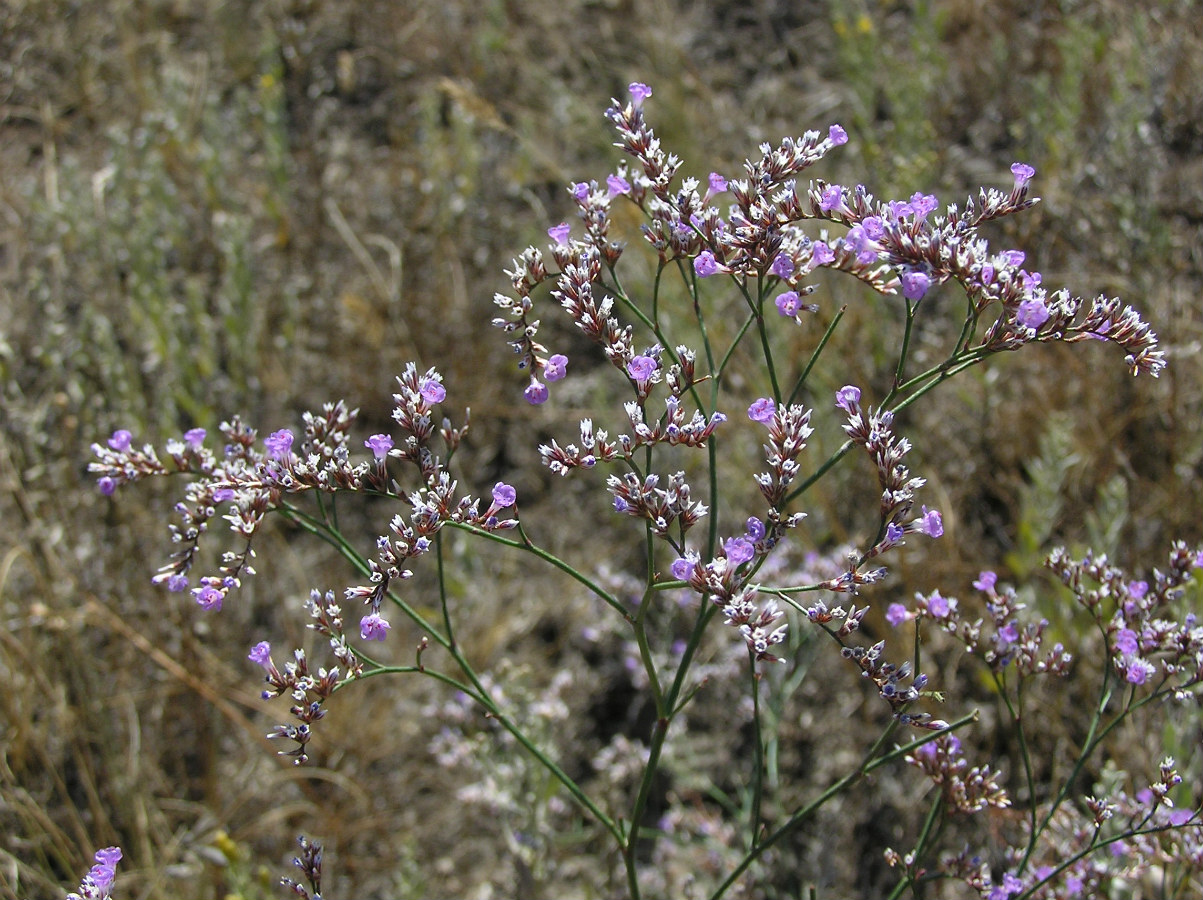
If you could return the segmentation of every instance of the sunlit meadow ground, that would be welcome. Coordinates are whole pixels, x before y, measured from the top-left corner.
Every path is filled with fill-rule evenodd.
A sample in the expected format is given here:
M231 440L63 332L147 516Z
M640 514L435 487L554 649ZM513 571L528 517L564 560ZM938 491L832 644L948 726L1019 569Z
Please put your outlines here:
M594 482L556 483L537 463L536 444L607 401L605 383L580 365L551 408L528 408L504 340L487 324L510 257L570 214L566 184L612 172L616 154L600 110L633 79L653 85L652 123L693 174L735 172L757 143L840 122L852 137L821 174L892 198L921 190L955 201L982 184L1006 186L1011 161L1034 164L1042 206L999 227L995 239L1028 250L1030 267L1084 295L1118 294L1137 305L1162 337L1171 365L1160 381L1132 380L1103 349L1033 348L939 394L905 423L948 530L946 540L903 557L874 605L937 585L960 591L987 565L1014 583L1046 584L1041 555L1056 542L1105 550L1126 565L1158 565L1171 538L1203 539L1203 20L1197 2L753 2L749 3L531 2L19 2L0 7L0 523L0 895L49 899L78 881L97 846L123 846L121 896L270 897L301 830L327 842L330 896L610 896L612 861L568 836L530 848L508 838L520 823L484 815L453 797L467 774L438 766L429 743L444 721L437 694L420 681L385 682L335 698L305 769L278 762L262 736L278 717L263 710L246 647L265 636L283 646L307 641L299 602L313 585L337 589L352 579L339 560L290 533L271 531L260 546L260 576L218 616L152 588L148 577L167 556L168 487L143 486L106 500L85 475L90 443L122 426L155 443L240 412L263 432L296 425L301 411L339 397L362 409L362 435L387 429L393 378L407 359L442 369L453 404L473 407L473 430L459 463L477 492L503 477L514 484L546 541L579 559L629 561ZM580 676L566 697L578 724L560 737L562 757L582 772L603 740L645 728L616 642L582 642L598 612L556 580L533 580L510 560L468 545L459 561L475 659L536 693L562 668ZM919 807L885 778L857 792L792 845L761 890L771 897L817 882L828 896L870 895L883 880L881 850L915 825ZM834 653L814 654L787 710L780 764L798 797L843 771L883 712ZM885 301L836 284L820 288L821 303L851 305L840 335L841 381L884 385L898 321ZM672 763L670 792L702 805L701 776L737 785L748 748L725 733L721 715L741 692L730 684L701 702L714 715L713 738ZM850 472L814 498L806 540L827 551L867 526ZM1073 680L1043 698L1048 754L1075 733ZM1200 777L1200 721L1187 717L1162 737L1193 777ZM344 524L367 548L392 511L344 509ZM958 701L993 716L990 695L966 683ZM1117 748L1146 764L1160 746ZM1006 772L1015 748L986 748ZM580 340L558 322L551 332L576 350Z

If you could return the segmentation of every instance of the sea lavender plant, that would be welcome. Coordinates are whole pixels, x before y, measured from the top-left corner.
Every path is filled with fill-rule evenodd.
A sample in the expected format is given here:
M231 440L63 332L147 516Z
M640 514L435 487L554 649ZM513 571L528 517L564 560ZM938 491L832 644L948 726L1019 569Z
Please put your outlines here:
M1084 896L1172 866L1177 891L1193 890L1203 869L1198 801L1167 758L1138 790L1099 795L1085 782L1110 735L1136 711L1164 701L1196 703L1203 674L1203 627L1178 613L1189 590L1197 593L1203 550L1176 543L1167 568L1139 581L1101 559L1055 550L1047 562L1088 618L1103 650L1090 672L1102 685L1089 733L1048 789L1040 786L1028 745L1036 722L1024 705L1032 679L1079 677L1071 651L988 571L974 584L985 610L935 591L880 611L898 634L874 641L860 637L890 559L907 541L941 539L943 516L920 502L926 479L910 472L904 411L960 372L1039 344L1100 342L1115 346L1132 373L1157 377L1166 363L1155 334L1134 309L1111 297L1086 298L1046 287L1019 250L993 248L981 226L1032 207L1032 167L1016 162L1008 189L983 188L963 204L942 205L931 195L880 201L865 188L811 179L808 171L849 139L839 124L761 147L738 176L681 177L682 161L663 147L644 114L651 89L632 83L629 99L606 110L626 159L604 178L570 186L580 222L549 227L549 245L525 249L509 268L510 291L496 295L497 318L525 376L516 388L529 403L555 409L560 382L599 370L621 400L605 423L586 418L536 449L548 471L608 492L614 528L633 535L643 562L621 576L587 552L565 559L543 545L513 486L454 471L453 458L468 426L454 427L447 408L454 396L439 371L408 364L396 381L393 434L354 435L356 414L340 400L263 439L238 417L221 424L217 450L197 428L158 451L120 430L96 451L91 468L103 493L152 476L185 475L171 558L154 580L216 613L254 571L255 540L269 514L280 516L335 547L359 574L358 584L314 590L306 603L309 627L329 641L331 666L316 664L299 648L279 663L259 635L248 659L264 671L264 698L289 696L292 719L271 732L297 765L306 762L331 695L377 675L426 676L449 688L448 705L427 711L447 724L431 745L442 765L474 770L479 785L500 773L524 783L534 770L563 793L551 816L583 816L608 837L625 894L764 895L772 892L771 861L786 838L809 827L822 808L874 773L906 762L930 782L929 812L907 848L883 850L898 875L896 895L954 877L989 899ZM567 575L602 611L655 715L599 750L590 780L560 764L555 738L572 714L555 687L541 698L474 663L448 582L450 534L485 540ZM833 783L802 786L809 799L774 789L771 723L773 676L800 625L824 637L882 700L875 735L866 735L857 764ZM725 818L713 805L674 803L662 784L692 706L713 680L741 683L736 671L706 658L713 631L743 647L745 705L733 704L732 721L752 734L743 774L748 801ZM824 354L845 313L815 300L818 272L842 272L892 300L903 325L891 382L883 392L848 383L832 395L815 386L820 365L840 384L840 361ZM866 456L880 495L868 534L821 567L783 564L799 543L807 493L854 452ZM961 735L979 716L923 668L946 634L982 666L1022 752L1018 793L992 759L972 760ZM347 540L330 510L342 493L387 498L395 508L370 555ZM618 203L639 212L642 244L657 259L654 283L638 290L619 275L626 252L613 216ZM994 866L966 842L981 833L960 823L1018 804L1026 813L1016 836ZM931 296L952 283L965 295L955 335L936 362L917 365L911 343L921 320L955 318L950 300ZM596 349L574 360L544 344L540 317L558 310ZM525 790L465 787L459 798L501 815L523 811ZM405 619L421 636L409 664L385 663L376 648L390 645L391 617ZM298 895L319 896L321 848L304 838L299 865L309 887L285 880ZM782 331L819 325L807 359L782 353ZM206 570L209 525L220 514L235 540ZM405 583L423 563L436 569L437 597L416 599ZM807 442L826 424L845 435L834 451L812 459ZM759 462L732 459L750 432L764 450ZM680 865L705 832L706 863ZM756 500L747 503L731 472L742 473ZM688 886L664 873L689 869ZM463 713L483 711L489 731Z

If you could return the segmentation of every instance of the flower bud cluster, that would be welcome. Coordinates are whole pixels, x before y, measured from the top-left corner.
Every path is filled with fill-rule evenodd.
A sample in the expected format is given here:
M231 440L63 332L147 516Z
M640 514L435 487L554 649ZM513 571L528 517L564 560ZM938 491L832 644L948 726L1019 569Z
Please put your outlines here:
M293 703L289 711L300 723L277 725L266 736L271 739L282 738L295 742L296 747L290 751L279 750L279 755L293 757L295 766L308 761L307 746L312 736L312 725L325 716L324 702L335 692L340 680L340 671L336 668L330 669L320 668L316 673L311 673L304 649L294 649L293 660L285 664L282 671L272 660L270 644L261 641L252 648L249 658L264 669L267 687L262 694L264 700L288 694Z
M896 719L903 725L929 730L939 730L949 727L947 722L934 718L927 712L914 713L907 711L909 706L918 700L927 683L927 675L917 674L912 678L912 667L909 660L897 665L884 660L885 641L880 641L868 648L844 644L841 650L841 655L857 664L863 675L874 683L880 695L890 706ZM845 621L845 626L854 618L850 615ZM855 620L857 626L862 612ZM911 684L903 684L909 680Z
M989 807L1002 809L1011 806L1011 800L999 783L1002 773L985 766L970 767L962 752L960 740L953 734L946 734L921 745L905 757L906 762L921 769L941 791L946 807L951 811L964 814L976 812Z
M686 532L709 511L707 506L692 499L690 487L685 478L684 472L676 472L668 478L666 487L660 488L660 475L650 474L641 479L638 475L628 472L620 476L611 474L607 480L607 488L614 498L613 504L616 511L633 517L649 520L653 533L661 537L666 537L675 523L681 533Z

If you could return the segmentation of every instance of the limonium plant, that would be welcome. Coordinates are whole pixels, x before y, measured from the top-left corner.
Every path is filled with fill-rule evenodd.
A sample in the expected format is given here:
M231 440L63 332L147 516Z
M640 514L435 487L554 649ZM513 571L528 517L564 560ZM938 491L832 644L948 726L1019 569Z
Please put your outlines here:
M104 495L148 477L180 477L185 484L170 531L175 550L154 580L216 615L254 572L255 540L268 516L281 516L335 547L359 575L350 585L315 587L306 603L309 626L328 641L329 659L273 647L270 635L256 635L248 659L263 672L265 698L290 697L291 717L270 734L298 765L306 762L331 696L377 676L432 679L444 685L461 724L486 717L494 730L481 736L453 723L435 741L436 756L448 765L495 765L517 779L538 771L563 801L554 814L589 823L609 840L617 892L630 896L771 896L771 862L823 807L890 765L928 812L906 845L879 849L896 877L895 895L926 895L941 880L990 898L1107 896L1122 882L1158 874L1170 894L1198 888L1203 855L1198 792L1183 784L1172 757L1104 795L1083 778L1109 737L1139 709L1197 703L1203 672L1203 626L1184 608L1198 594L1203 550L1178 542L1144 575L1129 574L1098 555L1054 551L1046 563L1073 599L1101 653L1095 668L1081 667L1022 592L986 569L975 581L884 605L875 596L901 546L942 539L944 518L907 464L911 445L900 414L945 382L1002 354L1049 343L1110 345L1133 375L1158 376L1166 363L1155 334L1132 307L1104 295L1091 300L1045 284L1017 249L991 247L981 226L1032 207L1032 166L1013 164L1010 183L944 207L931 195L879 201L864 187L829 183L809 172L849 139L839 124L761 148L740 172L682 178L682 161L662 146L645 115L652 91L638 82L606 111L624 157L608 177L569 186L577 218L548 228L548 243L522 251L508 270L510 289L495 296L496 325L515 352L525 401L555 410L559 387L589 366L603 372L616 403L604 422L586 417L535 449L550 473L606 492L614 529L628 532L642 562L621 582L589 552L557 555L542 543L515 487L456 470L455 455L468 426L452 424L457 397L438 369L407 365L395 381L392 434L360 434L354 410L337 401L265 436L238 417L222 423L215 437L197 427L158 450L119 430L95 449L91 468ZM489 542L569 577L626 643L632 676L655 714L642 732L623 735L593 762L599 777L586 779L560 763L553 729L533 723L499 672L477 670L447 583L451 533ZM853 768L836 781L777 795L768 746L776 680L797 629L812 629L880 698L877 733L866 735ZM717 829L663 792L663 772L686 717L715 674L733 680L748 700L731 725L752 730L743 774L747 799ZM841 273L886 296L903 326L888 389L875 393L840 377L841 360L824 355L845 314L816 299L819 273ZM782 562L800 541L808 492L844 460L860 456L879 497L868 533L817 568ZM1023 705L1035 681L1077 677L1087 671L1101 679L1089 732L1044 786L1027 747L1039 720ZM924 670L926 648L961 648L997 697L1022 762L1006 779L992 759L972 759L964 729L977 727L977 712ZM387 498L394 507L373 548L356 546L338 529L332 502L345 493ZM1009 808L1015 836L1001 856L968 844L959 822ZM704 831L721 838L724 850L693 869L688 884L670 883L671 858ZM960 319L938 360L917 364L911 340L924 318ZM571 358L541 332L541 317L564 315L595 348L591 358ZM320 897L322 847L302 837L298 879L284 881L299 896ZM402 665L380 660L399 619L421 634ZM627 288L621 262L639 251L653 256L655 277L647 288ZM109 850L81 889L80 896L106 896L119 851ZM641 239L628 247L611 231L619 203L641 216ZM820 323L803 357L781 351L783 331ZM434 568L437 597L415 597L406 583L418 565ZM707 640L743 648L733 668L708 663ZM863 639L862 624L872 609L894 630L888 639ZM841 428L820 457L807 443L824 421ZM548 720L570 716L553 684L541 699ZM730 460L750 432L762 450L757 460ZM212 563L205 551L222 523L233 533ZM964 300L936 302L929 295L954 284Z

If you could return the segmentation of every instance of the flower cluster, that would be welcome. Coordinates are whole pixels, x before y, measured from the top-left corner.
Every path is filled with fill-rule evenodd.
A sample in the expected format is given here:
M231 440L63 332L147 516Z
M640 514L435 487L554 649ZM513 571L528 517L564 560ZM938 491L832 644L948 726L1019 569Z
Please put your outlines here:
M118 847L109 847L97 851L94 858L95 863L81 881L77 891L68 894L65 900L108 900L116 874L116 867L123 855L122 850Z
M908 763L922 770L940 790L947 809L955 813L973 813L989 807L1004 808L1011 806L1011 801L999 783L1001 773L986 766L969 767L963 753L961 743L955 734L946 734L921 745L905 757Z
M1078 603L1091 615L1108 636L1108 654L1116 672L1129 684L1165 687L1180 701L1197 695L1197 687L1203 683L1203 627L1194 611L1177 618L1172 612L1196 569L1203 568L1203 547L1192 550L1179 541L1170 550L1166 571L1154 570L1148 580L1130 578L1122 569L1109 564L1106 557L1088 554L1080 561L1073 560L1064 549L1054 550L1046 564L1072 592Z

